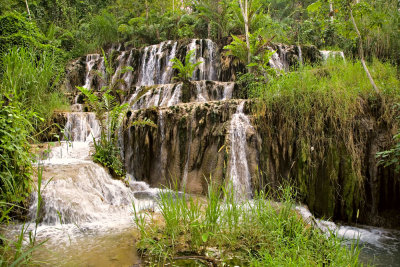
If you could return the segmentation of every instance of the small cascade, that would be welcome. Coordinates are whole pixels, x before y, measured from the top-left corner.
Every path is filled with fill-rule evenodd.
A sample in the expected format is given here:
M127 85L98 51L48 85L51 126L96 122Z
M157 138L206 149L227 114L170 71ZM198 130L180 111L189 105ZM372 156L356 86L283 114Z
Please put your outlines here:
M166 84L171 82L172 78L173 68L172 69L173 62L172 64L171 60L176 57L176 52L178 43L175 41L173 45L170 53L168 57L167 58L167 64L166 69L165 69L163 74L162 75L161 84ZM167 43L169 44L172 42L170 41Z
M175 88L173 93L171 97L168 101L167 104L168 107L173 106L181 102L180 99L182 93L181 88L182 90L182 84L177 84ZM164 99L163 100L161 103L162 107L163 105L168 98Z
M128 90L131 86L133 82L133 72L130 70L122 74L122 79L125 83L122 86L122 87L124 90ZM132 66L133 54L132 50L131 50L125 64L125 67ZM118 72L117 75L120 75Z
M193 118L190 118L190 120L188 132L188 145L186 160L183 174L181 190L186 191L187 179L188 179L189 165L191 152L192 136L192 124Z
M100 55L98 54L88 54L86 57L86 74L85 83L83 87L89 89L91 85L93 78L92 70L94 66L100 58Z
M192 79L196 81L205 80L217 80L217 74L215 70L216 61L217 53L216 44L209 39L193 39L187 48L187 51L194 51L190 61L193 64L198 62L202 63L193 71Z
M243 112L245 102L243 101L238 105L236 113L233 116L231 120L230 127L230 141L231 143L229 169L229 178L231 179L232 185L236 194L236 197L241 198L250 198L252 194L251 185L251 177L247 161L246 150L247 145L246 132L249 128L252 128L252 126L249 119Z
M299 45L297 46L298 50L299 64L302 65L304 64L303 59L301 46Z
M111 80L113 84L117 81L119 73L121 73L122 68L125 66L125 58L127 51L122 51L120 55L117 58L118 65L114 74Z
M167 156L166 149L165 150L166 145L165 138L166 140L165 125L165 119L164 117L165 115L163 110L160 110L158 118L158 127L160 134L160 142L159 140L160 146L160 154L159 158L160 166L160 174L162 179L166 177Z
M100 135L100 126L98 122L94 113L76 112L71 113L67 113L67 122L65 126L64 133L64 140L68 141L81 142L86 142L91 141L95 138L98 138Z
M161 59L163 55L163 47L168 42L163 42L158 45L153 45L145 48L144 53L142 58L140 79L138 83L139 86L147 86L157 84L161 82L162 72Z
M280 70L284 70L284 65L281 60L278 53L276 51L272 56L270 60L269 61L270 66L275 69ZM275 51L271 48L269 48L270 51Z
M324 50L320 50L321 55L324 61L327 61L329 57L330 58L334 58L341 57L345 62L345 56L343 51L332 51Z
M289 69L289 65L287 55L288 53L285 47L280 44L278 46L278 50L280 61L283 66L283 69L286 71L290 70Z
M115 180L107 173L105 169L92 162L86 162L72 165L66 165L62 167L55 165L47 167L47 172L52 174L52 180L45 187L41 194L43 201L41 208L41 223L48 225L53 225L59 223L66 224L73 223L78 224L103 221L108 222L118 220L130 213L132 193L122 182ZM34 193L34 201L30 208L31 219L35 217L36 210L38 203L37 197ZM118 213L118 218L115 217Z

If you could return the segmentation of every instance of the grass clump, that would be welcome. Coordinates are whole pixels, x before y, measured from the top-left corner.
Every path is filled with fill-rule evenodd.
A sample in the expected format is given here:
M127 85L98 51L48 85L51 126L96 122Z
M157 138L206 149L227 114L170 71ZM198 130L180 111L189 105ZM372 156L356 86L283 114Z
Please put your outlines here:
M135 221L140 232L140 239L137 245L139 251L152 262L176 262L180 260L194 260L211 263L215 265L231 264L247 266L320 266L324 265L341 266L356 266L358 262L358 249L350 250L344 247L339 239L333 235L327 236L319 230L305 223L300 216L294 210L295 205L292 188L280 188L280 203L273 202L267 193L262 191L257 194L254 199L245 201L236 199L231 188L221 188L217 189L210 186L207 198L196 198L177 192L165 191L160 194L159 205L161 215L148 212L135 213Z

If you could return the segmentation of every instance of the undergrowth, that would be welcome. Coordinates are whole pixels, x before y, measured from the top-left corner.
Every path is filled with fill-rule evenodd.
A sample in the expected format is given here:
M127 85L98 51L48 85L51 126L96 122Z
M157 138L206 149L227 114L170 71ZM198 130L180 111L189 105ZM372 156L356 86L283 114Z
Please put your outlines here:
M172 262L176 263L180 260L195 260L216 265L233 264L243 266L321 266L327 265L338 266L357 266L359 249L355 247L348 249L343 246L340 239L333 235L327 236L319 230L304 222L300 216L294 210L295 205L293 191L291 187L280 188L280 203L272 202L267 192L260 191L253 200L241 201L235 199L232 188L214 188L210 186L206 199L197 198L173 191L165 191L160 193L159 206L161 215L147 211L134 213L135 222L140 232L140 239L137 245L138 249L150 263L162 263Z

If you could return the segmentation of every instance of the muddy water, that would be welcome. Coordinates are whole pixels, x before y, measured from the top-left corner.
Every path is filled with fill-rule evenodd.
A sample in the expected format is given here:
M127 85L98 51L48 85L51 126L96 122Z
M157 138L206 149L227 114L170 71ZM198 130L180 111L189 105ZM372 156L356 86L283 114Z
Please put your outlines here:
M99 267L114 266L133 266L140 263L140 260L136 252L135 244L137 235L133 229L125 229L124 231L108 232L100 234L88 234L62 244L54 244L54 240L50 240L46 243L41 248L34 252L33 256L33 260L43 266L95 266Z

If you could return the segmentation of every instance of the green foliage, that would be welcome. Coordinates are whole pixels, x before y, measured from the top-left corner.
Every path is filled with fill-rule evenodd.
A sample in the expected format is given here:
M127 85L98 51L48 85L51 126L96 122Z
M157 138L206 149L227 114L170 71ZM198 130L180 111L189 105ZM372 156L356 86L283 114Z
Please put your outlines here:
M94 140L95 152L93 156L95 162L97 162L108 168L113 175L117 177L123 177L125 174L124 168L121 157L120 150L118 146L118 129L122 122L122 114L124 114L128 108L128 104L119 105L115 97L110 94L111 90L107 89L101 93L101 99L94 92L82 87L77 87L86 97L86 103L90 106L90 110L96 113L96 117L99 121L101 130L100 140Z
M159 205L162 219L153 217L147 212L135 212L135 221L141 235L138 244L138 249L153 262L167 263L179 255L195 255L200 257L204 256L221 265L266 266L320 266L328 262L334 266L358 266L358 248L349 249L343 246L341 241L334 235L327 236L319 230L305 223L293 209L295 205L294 200L295 196L292 188L286 187L279 190L278 196L280 203L274 202L269 195L262 191L258 193L252 201L241 201L237 200L231 186L219 188L210 186L208 195L206 199L197 199L192 196L168 190L160 193Z
M31 163L33 159L29 151L29 138L30 134L33 129L31 121L37 118L35 114L29 110L23 109L22 105L11 98L3 96L0 99L0 186L0 202L16 203L21 202L24 198L28 196L31 190L31 178L32 170Z
M250 50L249 52L245 41L234 35L232 35L233 41L228 45L223 48L227 50L227 55L231 55L236 57L250 69L254 72L265 77L266 78L271 75L276 75L275 70L269 66L269 61L275 52L268 49L268 40L264 39L259 36L259 32L253 34L249 34ZM248 62L248 53L252 54L251 55L251 60L252 61Z
M2 78L0 86L0 92L21 103L27 110L31 110L37 113L41 118L49 119L55 109L60 109L66 107L66 102L65 98L57 89L59 82L60 73L57 67L56 57L52 53L46 52L42 53L29 49L13 47L2 59L3 65L3 69ZM33 125L39 126L42 121L36 121Z
M55 53L59 56L61 55L61 51L54 46L50 44L44 35L40 32L35 23L29 21L21 15L15 12L11 13L7 13L0 17L0 59L11 49L16 46L19 47L24 47L37 50L43 52L51 53ZM0 66L0 72L2 69Z
M108 12L102 12L102 13L92 18L89 24L88 30L88 34L90 39L98 47L102 47L106 45L114 42L118 42L118 25L116 19L114 15Z
M198 65L199 66L203 62L197 62L193 63L192 57L194 57L194 50L192 50L187 53L185 57L184 63L177 58L170 59L173 64L172 67L173 68L178 70L178 74L172 79L176 81L187 82L192 79L193 73Z
M395 145L390 149L385 151L379 152L376 155L379 160L378 164L385 166L385 167L393 165L395 168L396 172L400 172L400 132L398 132L393 138ZM398 104L395 104L395 108L399 111L400 111L400 104L396 103ZM396 119L400 120L400 116Z

